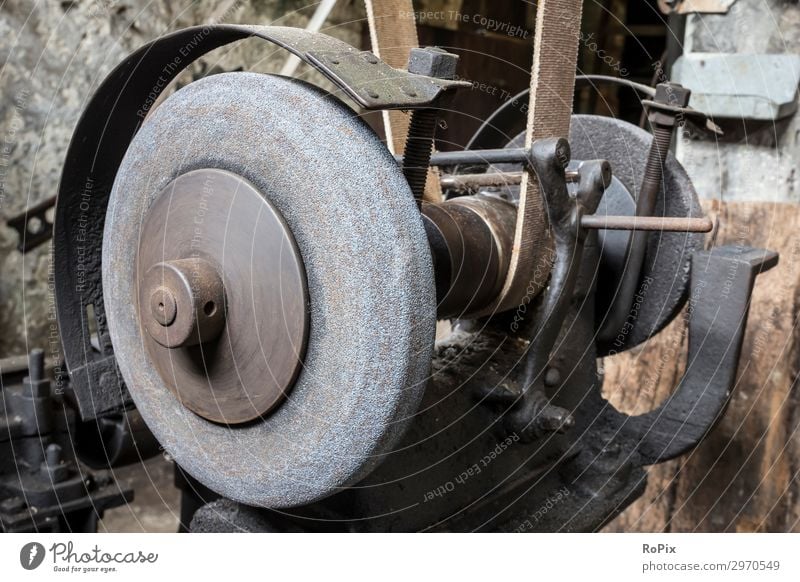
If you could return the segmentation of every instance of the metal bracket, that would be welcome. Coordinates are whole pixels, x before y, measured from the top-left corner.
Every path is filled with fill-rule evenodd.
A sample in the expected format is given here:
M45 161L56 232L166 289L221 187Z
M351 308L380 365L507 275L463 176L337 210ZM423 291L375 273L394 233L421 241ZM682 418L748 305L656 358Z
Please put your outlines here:
M26 253L49 241L52 237L53 223L48 218L48 211L55 206L56 196L52 196L28 208L21 213L6 220L7 225L16 230L19 236L18 251L22 253Z
M672 395L657 409L641 415L630 417L621 413L609 405L604 411L625 437L633 439L643 465L652 465L677 457L698 445L724 412L735 382L755 277L778 264L778 254L772 251L734 246L726 246L693 254L692 262L689 335L689 351L686 372Z
M416 75L391 67L370 52L339 51L311 51L306 54L306 59L365 109L418 109L435 102L442 93L452 88L469 87L469 83Z
M520 435L523 440L531 442L545 433L555 431L562 432L575 423L567 410L549 403L545 390L546 369L564 320L565 313L571 301L581 262L587 231L581 225L582 215L594 213L611 178L611 167L606 161L586 161L580 167L580 181L576 196L570 196L567 187L565 172L570 156L569 143L561 137L535 141L531 150L531 165L539 181L546 200L549 221L555 241L556 256L549 285L545 293L538 327L527 351L522 383L522 392L516 407L505 420L509 430Z

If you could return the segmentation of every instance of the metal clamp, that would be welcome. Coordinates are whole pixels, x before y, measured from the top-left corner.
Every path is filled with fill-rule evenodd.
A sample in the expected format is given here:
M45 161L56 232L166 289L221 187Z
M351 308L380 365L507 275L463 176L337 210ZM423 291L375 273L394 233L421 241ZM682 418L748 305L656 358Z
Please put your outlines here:
M539 181L546 200L549 222L554 236L556 258L552 269L550 282L544 296L539 327L532 339L526 355L520 400L505 421L509 429L518 434L526 441L534 440L546 432L563 432L575 423L567 410L549 403L545 390L545 371L563 323L565 314L571 300L580 266L587 232L581 225L582 215L594 213L611 178L611 168L607 161L586 161L580 167L580 183L575 197L571 197L567 189L565 171L570 157L568 141L562 138L552 138L535 141L531 151L531 164Z

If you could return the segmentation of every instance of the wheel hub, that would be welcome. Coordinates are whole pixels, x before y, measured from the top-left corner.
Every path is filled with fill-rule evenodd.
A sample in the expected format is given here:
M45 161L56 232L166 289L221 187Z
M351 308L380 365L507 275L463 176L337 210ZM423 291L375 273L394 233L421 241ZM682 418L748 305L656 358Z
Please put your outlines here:
M262 416L278 405L292 386L302 362L308 327L308 299L303 265L294 240L281 215L252 184L231 172L204 168L181 175L160 192L145 216L137 259L137 271L139 278L138 313L146 348L157 372L185 407L208 420L229 424L248 422Z

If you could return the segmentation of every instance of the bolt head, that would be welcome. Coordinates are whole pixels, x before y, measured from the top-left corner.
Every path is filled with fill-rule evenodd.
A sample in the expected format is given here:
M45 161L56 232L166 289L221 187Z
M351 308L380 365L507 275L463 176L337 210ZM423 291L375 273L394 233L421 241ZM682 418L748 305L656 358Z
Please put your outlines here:
M689 103L691 95L691 90L677 83L661 83L656 86L656 92L653 100L657 102L676 107L687 107Z
M459 56L436 47L426 47L424 48L414 48L411 50L408 64L408 72L414 74L427 76L442 79L451 80L456 77L456 72Z

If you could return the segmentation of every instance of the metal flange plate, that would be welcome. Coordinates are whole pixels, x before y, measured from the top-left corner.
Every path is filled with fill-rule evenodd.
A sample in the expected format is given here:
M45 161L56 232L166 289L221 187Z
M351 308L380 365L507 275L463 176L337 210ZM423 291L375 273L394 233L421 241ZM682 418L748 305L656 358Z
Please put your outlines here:
M141 334L151 360L164 382L187 408L207 419L230 424L252 421L276 407L290 390L299 371L306 346L308 323L308 297L302 260L287 225L272 204L246 180L223 170L201 169L181 175L162 190L147 213L142 229L137 257L138 301L139 316L146 333ZM204 300L196 306L184 298L173 282L158 272L152 285L147 284L149 272L157 265L187 263L185 280L190 294L201 295L209 286L205 275L194 262L207 265L221 277L225 298ZM224 330L205 341L191 341L186 345L167 347L161 334L168 334L184 320L212 326L216 317L224 317ZM162 318L164 300L158 299L166 294L170 297L170 318Z

